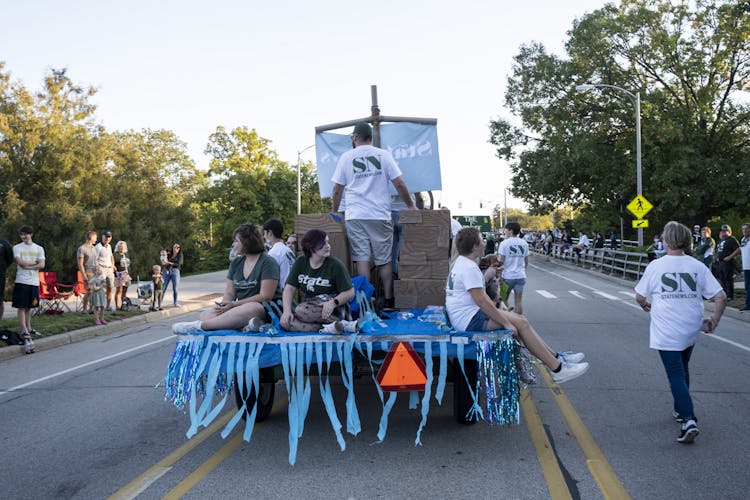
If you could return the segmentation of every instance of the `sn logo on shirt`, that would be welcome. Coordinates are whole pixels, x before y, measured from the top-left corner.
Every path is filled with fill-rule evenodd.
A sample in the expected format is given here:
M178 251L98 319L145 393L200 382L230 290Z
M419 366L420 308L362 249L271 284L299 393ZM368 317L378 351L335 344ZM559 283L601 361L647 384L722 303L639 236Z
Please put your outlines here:
M665 273L661 276L662 292L697 292L697 273L681 273L673 272L671 273Z
M375 156L368 156L364 157L360 157L352 159L352 165L354 174L356 174L370 171L374 169L382 170L382 165L379 157Z
M509 255L516 256L523 256L524 254L524 250L523 246L519 245L511 245L508 247Z

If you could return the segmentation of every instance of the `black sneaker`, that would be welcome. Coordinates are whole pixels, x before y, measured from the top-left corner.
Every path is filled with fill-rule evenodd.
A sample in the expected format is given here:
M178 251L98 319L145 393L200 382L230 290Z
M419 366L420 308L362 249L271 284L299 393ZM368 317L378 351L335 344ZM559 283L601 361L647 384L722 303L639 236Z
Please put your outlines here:
M699 433L699 429L697 427L697 423L692 418L686 422L682 424L680 434L677 439L677 443L682 443L689 444L694 442L695 438Z

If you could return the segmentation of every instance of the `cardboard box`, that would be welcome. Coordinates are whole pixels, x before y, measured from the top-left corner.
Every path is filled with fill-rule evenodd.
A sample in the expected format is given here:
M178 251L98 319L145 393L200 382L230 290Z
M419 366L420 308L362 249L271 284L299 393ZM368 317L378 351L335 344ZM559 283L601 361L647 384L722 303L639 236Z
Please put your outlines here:
M402 256L399 262L399 277L403 279L438 279L443 280L447 279L449 268L449 263L448 259L432 261L428 261L424 258L420 259L414 259L413 256Z
M323 214L297 214L295 217L295 232L298 236L298 242L301 251L301 242L302 238L307 231L311 229L320 229L327 232L331 246L331 254L341 260L349 270L351 274L354 269L350 254L350 250L343 217L341 217L341 221L336 220L329 213Z
M447 256L450 243L451 232L450 231L450 212L446 210L405 210L399 212L399 219L403 229L403 238L405 244L415 245L419 246L418 243L421 239L423 244L426 240L430 242L430 246L434 248L443 248L447 250L443 253Z
M395 306L400 309L421 308L431 305L445 305L445 280L437 279L402 279L394 281Z

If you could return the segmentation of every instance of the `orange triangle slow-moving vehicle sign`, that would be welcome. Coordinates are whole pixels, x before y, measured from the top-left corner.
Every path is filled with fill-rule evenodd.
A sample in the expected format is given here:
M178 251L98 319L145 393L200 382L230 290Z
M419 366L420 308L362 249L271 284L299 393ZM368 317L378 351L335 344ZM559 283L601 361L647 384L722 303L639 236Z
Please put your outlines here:
M388 392L424 390L427 378L426 371L424 363L410 344L406 342L395 342L392 345L379 371L376 379L382 390Z

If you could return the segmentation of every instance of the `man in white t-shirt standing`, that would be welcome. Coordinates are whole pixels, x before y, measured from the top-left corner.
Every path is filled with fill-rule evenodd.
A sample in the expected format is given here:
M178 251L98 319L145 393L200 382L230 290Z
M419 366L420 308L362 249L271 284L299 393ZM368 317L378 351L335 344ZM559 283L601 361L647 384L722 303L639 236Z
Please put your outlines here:
M104 282L106 289L107 305L106 310L111 312L111 303L114 287L114 269L115 261L110 243L112 239L112 235L111 231L106 230L102 232L101 241L95 245L96 265L102 269L103 273Z
M391 258L393 235L393 225L391 219L391 195L388 183L392 183L409 209L415 209L408 187L402 178L402 173L390 152L371 145L372 129L368 123L361 122L355 125L351 138L353 149L341 155L332 178L333 183L332 204L333 212L339 212L342 195L346 196L346 230L351 249L352 259L356 264L357 274L365 276L370 282L370 259L373 258L383 285L385 306L389 308L394 307L392 266Z
M31 226L22 226L19 231L21 242L13 246L13 255L17 268L13 293L12 306L17 309L17 313L25 345L25 351L28 355L34 351L33 342L31 338L31 334L41 335L32 328L30 323L31 309L39 305L39 270L44 269L46 259L44 250L40 245L33 243L32 239L34 231Z
M519 222L508 222L505 227L505 238L500 244L498 248L498 258L500 263L503 267L502 276L503 281L514 294L514 311L519 314L523 314L522 297L526 279L526 268L528 264L529 250L528 243L519 237L521 228Z

